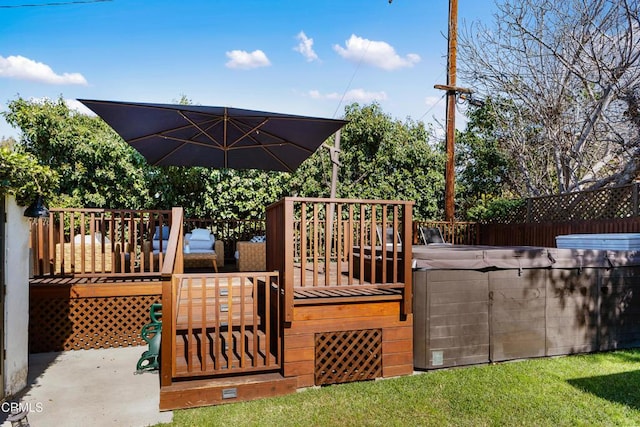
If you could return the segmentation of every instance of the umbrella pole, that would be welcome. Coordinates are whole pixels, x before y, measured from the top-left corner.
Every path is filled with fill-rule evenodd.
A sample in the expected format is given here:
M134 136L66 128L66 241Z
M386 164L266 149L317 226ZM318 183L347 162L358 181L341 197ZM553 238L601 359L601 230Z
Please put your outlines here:
M328 147L332 164L332 173L330 191L330 199L336 199L338 174L340 147L340 128L335 135L334 147ZM327 224L326 237L330 248L332 243L333 221L334 217L335 203L331 202L328 207L327 218Z

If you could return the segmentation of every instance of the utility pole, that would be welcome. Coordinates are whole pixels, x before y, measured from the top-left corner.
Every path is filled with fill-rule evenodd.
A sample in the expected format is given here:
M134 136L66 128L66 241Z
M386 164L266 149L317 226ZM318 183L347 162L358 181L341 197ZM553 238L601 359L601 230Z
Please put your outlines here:
M453 221L455 217L454 207L455 193L455 110L458 93L471 94L472 90L456 86L456 77L457 67L456 63L457 47L458 0L449 0L448 44L447 71L447 84L443 85L435 84L434 88L447 91L446 106L446 157L445 180L445 221ZM393 1L389 0L389 4Z
M455 131L456 79L457 31L457 20L458 0L449 0L448 48L447 73L446 123L446 157L445 180L445 221L453 221L455 216L454 208L455 190Z

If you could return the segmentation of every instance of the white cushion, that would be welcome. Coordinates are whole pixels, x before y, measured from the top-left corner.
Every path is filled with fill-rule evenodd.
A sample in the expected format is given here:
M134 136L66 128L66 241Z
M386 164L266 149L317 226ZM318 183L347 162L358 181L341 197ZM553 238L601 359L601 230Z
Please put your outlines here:
M152 242L153 250L157 250L156 251L160 249L160 240L153 240ZM168 244L168 240L162 240L162 248L163 252L165 252L167 248Z
M262 235L264 236L254 236L250 241L250 242L255 243L261 243L266 241L266 236Z
M186 239L184 240L188 243L190 251L207 250L213 250L213 243L214 245L213 239L201 240L197 240L191 239L187 241Z
M90 235L81 235L79 234L74 236L74 243L81 243L83 239L85 243L89 244L93 243ZM95 233L94 238L95 242L99 244L102 244L102 233L99 232ZM110 241L106 236L104 239L105 244L111 243L110 242Z
M210 234L211 236L210 230L197 228L191 231L190 241L198 240L205 241L209 241L210 239Z

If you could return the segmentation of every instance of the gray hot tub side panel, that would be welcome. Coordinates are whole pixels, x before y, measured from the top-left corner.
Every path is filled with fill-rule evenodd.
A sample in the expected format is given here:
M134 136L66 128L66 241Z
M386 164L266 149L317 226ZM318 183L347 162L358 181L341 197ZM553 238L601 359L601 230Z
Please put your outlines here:
M515 270L498 270L488 272L490 293L492 301L490 322L491 334L491 361L498 361L545 356L545 309L547 270L537 269L519 271Z
M601 272L600 293L600 327L599 332L600 338L599 342L600 350L608 350L632 348L640 347L640 268L615 268Z
M550 356L592 352L598 350L598 317L600 269L589 268L581 269L574 268L570 269L550 269L547 284L546 313L547 355Z
M472 270L458 271L415 271L414 280L421 285L414 288L414 366L419 369L428 369L484 363L489 362L488 283L486 274Z
M640 347L640 253L633 251L609 251L542 248L517 248L510 257L509 249L467 247L456 250L444 248L414 252L419 269L414 270L414 362L417 369L429 369L523 358L569 354L606 350Z

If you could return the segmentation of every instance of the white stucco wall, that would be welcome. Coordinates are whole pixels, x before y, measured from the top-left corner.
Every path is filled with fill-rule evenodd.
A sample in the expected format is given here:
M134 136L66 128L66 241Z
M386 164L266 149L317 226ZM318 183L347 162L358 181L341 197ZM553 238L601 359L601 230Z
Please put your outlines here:
M5 395L9 396L17 393L27 385L28 357L29 290L28 286L29 276L29 219L23 216L24 208L17 206L14 198L10 196L6 198L7 224L0 224L5 226L6 247L5 251L5 282L7 286L4 317L4 342L6 353L4 376Z

